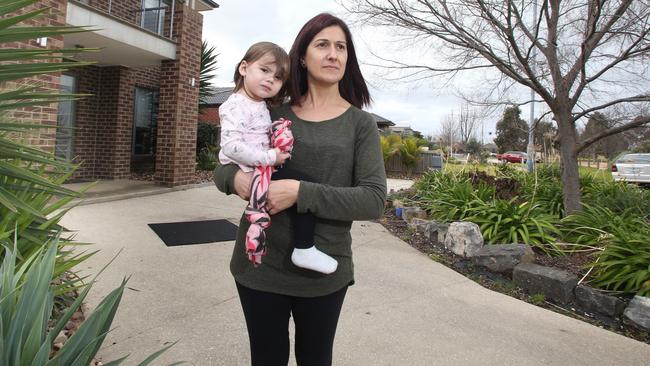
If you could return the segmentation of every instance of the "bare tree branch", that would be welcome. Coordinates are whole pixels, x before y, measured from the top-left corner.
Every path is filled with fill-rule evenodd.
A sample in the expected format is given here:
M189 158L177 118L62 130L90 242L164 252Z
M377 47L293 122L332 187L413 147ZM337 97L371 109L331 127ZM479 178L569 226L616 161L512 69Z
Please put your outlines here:
M643 116L639 116L632 121L626 124L621 125L607 130L599 134L593 136L579 143L576 149L577 153L580 153L591 145L600 140L613 135L650 123L650 115Z

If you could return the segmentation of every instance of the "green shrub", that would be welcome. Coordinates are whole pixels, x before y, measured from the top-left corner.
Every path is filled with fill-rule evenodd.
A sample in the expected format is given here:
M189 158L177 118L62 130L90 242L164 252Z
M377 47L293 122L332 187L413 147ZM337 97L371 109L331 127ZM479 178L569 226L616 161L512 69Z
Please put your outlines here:
M209 123L202 122L198 122L197 131L197 139L196 148L197 156L206 148L218 147L220 143L220 127Z
M440 220L446 222L463 220L473 208L480 207L494 198L494 188L482 183L478 183L476 187L472 184L470 174L463 172L458 172L448 173L441 171L431 171L423 175L419 181L415 183L416 193L418 197L420 205L424 207L434 219Z
M599 184L591 186L589 190L585 191L583 195L583 202L590 205L595 206L605 207L609 209L614 213L620 214L627 213L636 215L646 220L650 219L650 190L644 190L635 185L628 184L624 182L606 181Z
M420 155L419 147L422 146L422 140L414 137L409 137L403 140L399 147L399 154L402 164L406 167L406 172L408 176L412 175L414 169L421 158Z
M583 209L562 219L561 224L563 235L563 241L571 243L594 246L604 246L603 239L609 237L619 229L626 231L635 231L644 222L639 217L629 212L621 214L616 213L606 207L594 206L583 203Z
M609 235L603 238L604 249L593 264L595 270L593 284L604 289L643 296L650 297L650 239L650 224L644 223L634 230L628 230L624 228L617 228Z
M43 245L64 230L58 223L67 210L59 210L73 199L79 197L81 192L75 192L62 187L62 183L72 175L76 167L48 152L26 145L19 140L40 129L53 126L29 125L8 119L7 112L17 108L56 103L63 99L72 99L82 96L39 91L35 86L22 86L12 89L8 88L0 91L0 260L4 257L7 249L15 245L18 265L38 251ZM75 55L88 49L39 49L12 48L5 42L24 41L41 37L60 37L67 34L87 31L82 27L59 26L35 27L18 24L40 16L49 9L45 8L25 12L21 15L15 15L20 10L33 4L34 0L5 2L0 8L0 43L4 46L2 54L3 65L0 69L0 82L13 81L17 83L25 76L58 73L74 67L86 66L90 63L69 60ZM87 255L74 254L63 249L63 245L71 244L66 237L60 240L59 252L53 276L58 276L86 258ZM56 292L65 292L69 283L63 283ZM49 59L53 62L40 62ZM61 56L67 61L60 61Z
M558 220L553 216L546 213L537 205L526 202L517 205L514 199L509 201L501 200L495 200L485 205L473 208L465 221L470 221L479 225L484 238L489 244L501 243L525 243L539 248L548 254L559 254L554 242L560 233L556 226Z
M216 167L219 160L219 147L206 147L201 150L197 156L197 165L196 169L206 171L213 171Z
M380 143L382 151L383 160L385 165L387 164L391 157L395 156L399 151L402 141L400 135L394 134L387 135L380 135Z
M58 245L56 237L18 265L15 251L7 250L0 269L0 356L0 365L65 366L86 366L90 364L109 330L123 293L126 283L126 279L121 285L106 296L56 354L52 357L53 345L55 339L85 299L94 281L82 288L79 297L56 322L51 319L56 289L51 284L51 279L54 275L56 256ZM151 356L140 365L146 365L171 346L170 345ZM110 364L117 365L124 361L125 357ZM52 324L50 329L47 324Z

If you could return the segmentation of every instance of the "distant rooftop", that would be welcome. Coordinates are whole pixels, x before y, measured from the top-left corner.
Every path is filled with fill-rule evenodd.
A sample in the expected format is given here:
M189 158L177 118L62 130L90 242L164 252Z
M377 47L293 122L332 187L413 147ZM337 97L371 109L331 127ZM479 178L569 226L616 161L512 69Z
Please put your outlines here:
M391 121L385 118L374 113L370 113L374 118L379 128L393 126L396 125Z
M219 105L224 103L228 98L232 94L234 87L216 87L214 93L210 96L206 98L206 103L204 104L211 105Z

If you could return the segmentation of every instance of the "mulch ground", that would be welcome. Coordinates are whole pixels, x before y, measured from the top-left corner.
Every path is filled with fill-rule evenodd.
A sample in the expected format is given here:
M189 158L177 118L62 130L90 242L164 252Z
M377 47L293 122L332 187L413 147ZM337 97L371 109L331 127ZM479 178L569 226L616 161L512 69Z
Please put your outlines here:
M196 171L194 175L193 183L198 183L213 182L213 171ZM139 181L154 181L154 172L131 172L131 179Z
M384 215L378 222L384 226L390 232L421 252L427 254L431 259L444 265L462 274L472 280L487 288L571 317L578 319L642 342L650 344L650 334L639 330L626 323L620 318L614 318L585 311L574 305L566 305L556 304L548 300L529 295L516 286L509 275L492 272L482 267L474 265L470 260L456 255L446 250L443 244L436 241L430 241L423 235L408 227L407 223L400 218L396 217L393 209L387 209ZM584 266L591 261L588 255L581 254L562 257L550 257L536 252L536 262L541 265L550 266L560 268L577 275L581 278L584 274Z

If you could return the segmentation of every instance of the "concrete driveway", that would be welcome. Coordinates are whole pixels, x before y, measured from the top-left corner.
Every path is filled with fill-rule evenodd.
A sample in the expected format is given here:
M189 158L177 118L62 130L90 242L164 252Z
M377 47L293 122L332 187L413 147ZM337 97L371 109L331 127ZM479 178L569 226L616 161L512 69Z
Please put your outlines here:
M343 309L335 346L335 365L645 365L650 361L650 346L582 322L526 303L486 289L427 257L393 236L377 223L358 222L353 225L353 244L357 284L350 288ZM167 247L146 224L153 223L225 218L237 224L245 203L236 197L223 195L212 186L76 207L63 220L64 226L77 231L78 241L95 243L87 249L101 251L83 264L83 273L94 274L121 250L120 254L100 277L89 297L88 304L91 309L127 275L130 279L113 325L115 329L107 336L99 355L107 362L131 353L127 365L135 364L167 343L179 340L156 364L182 360L192 365L248 365L249 361L246 327L228 265L234 242Z

